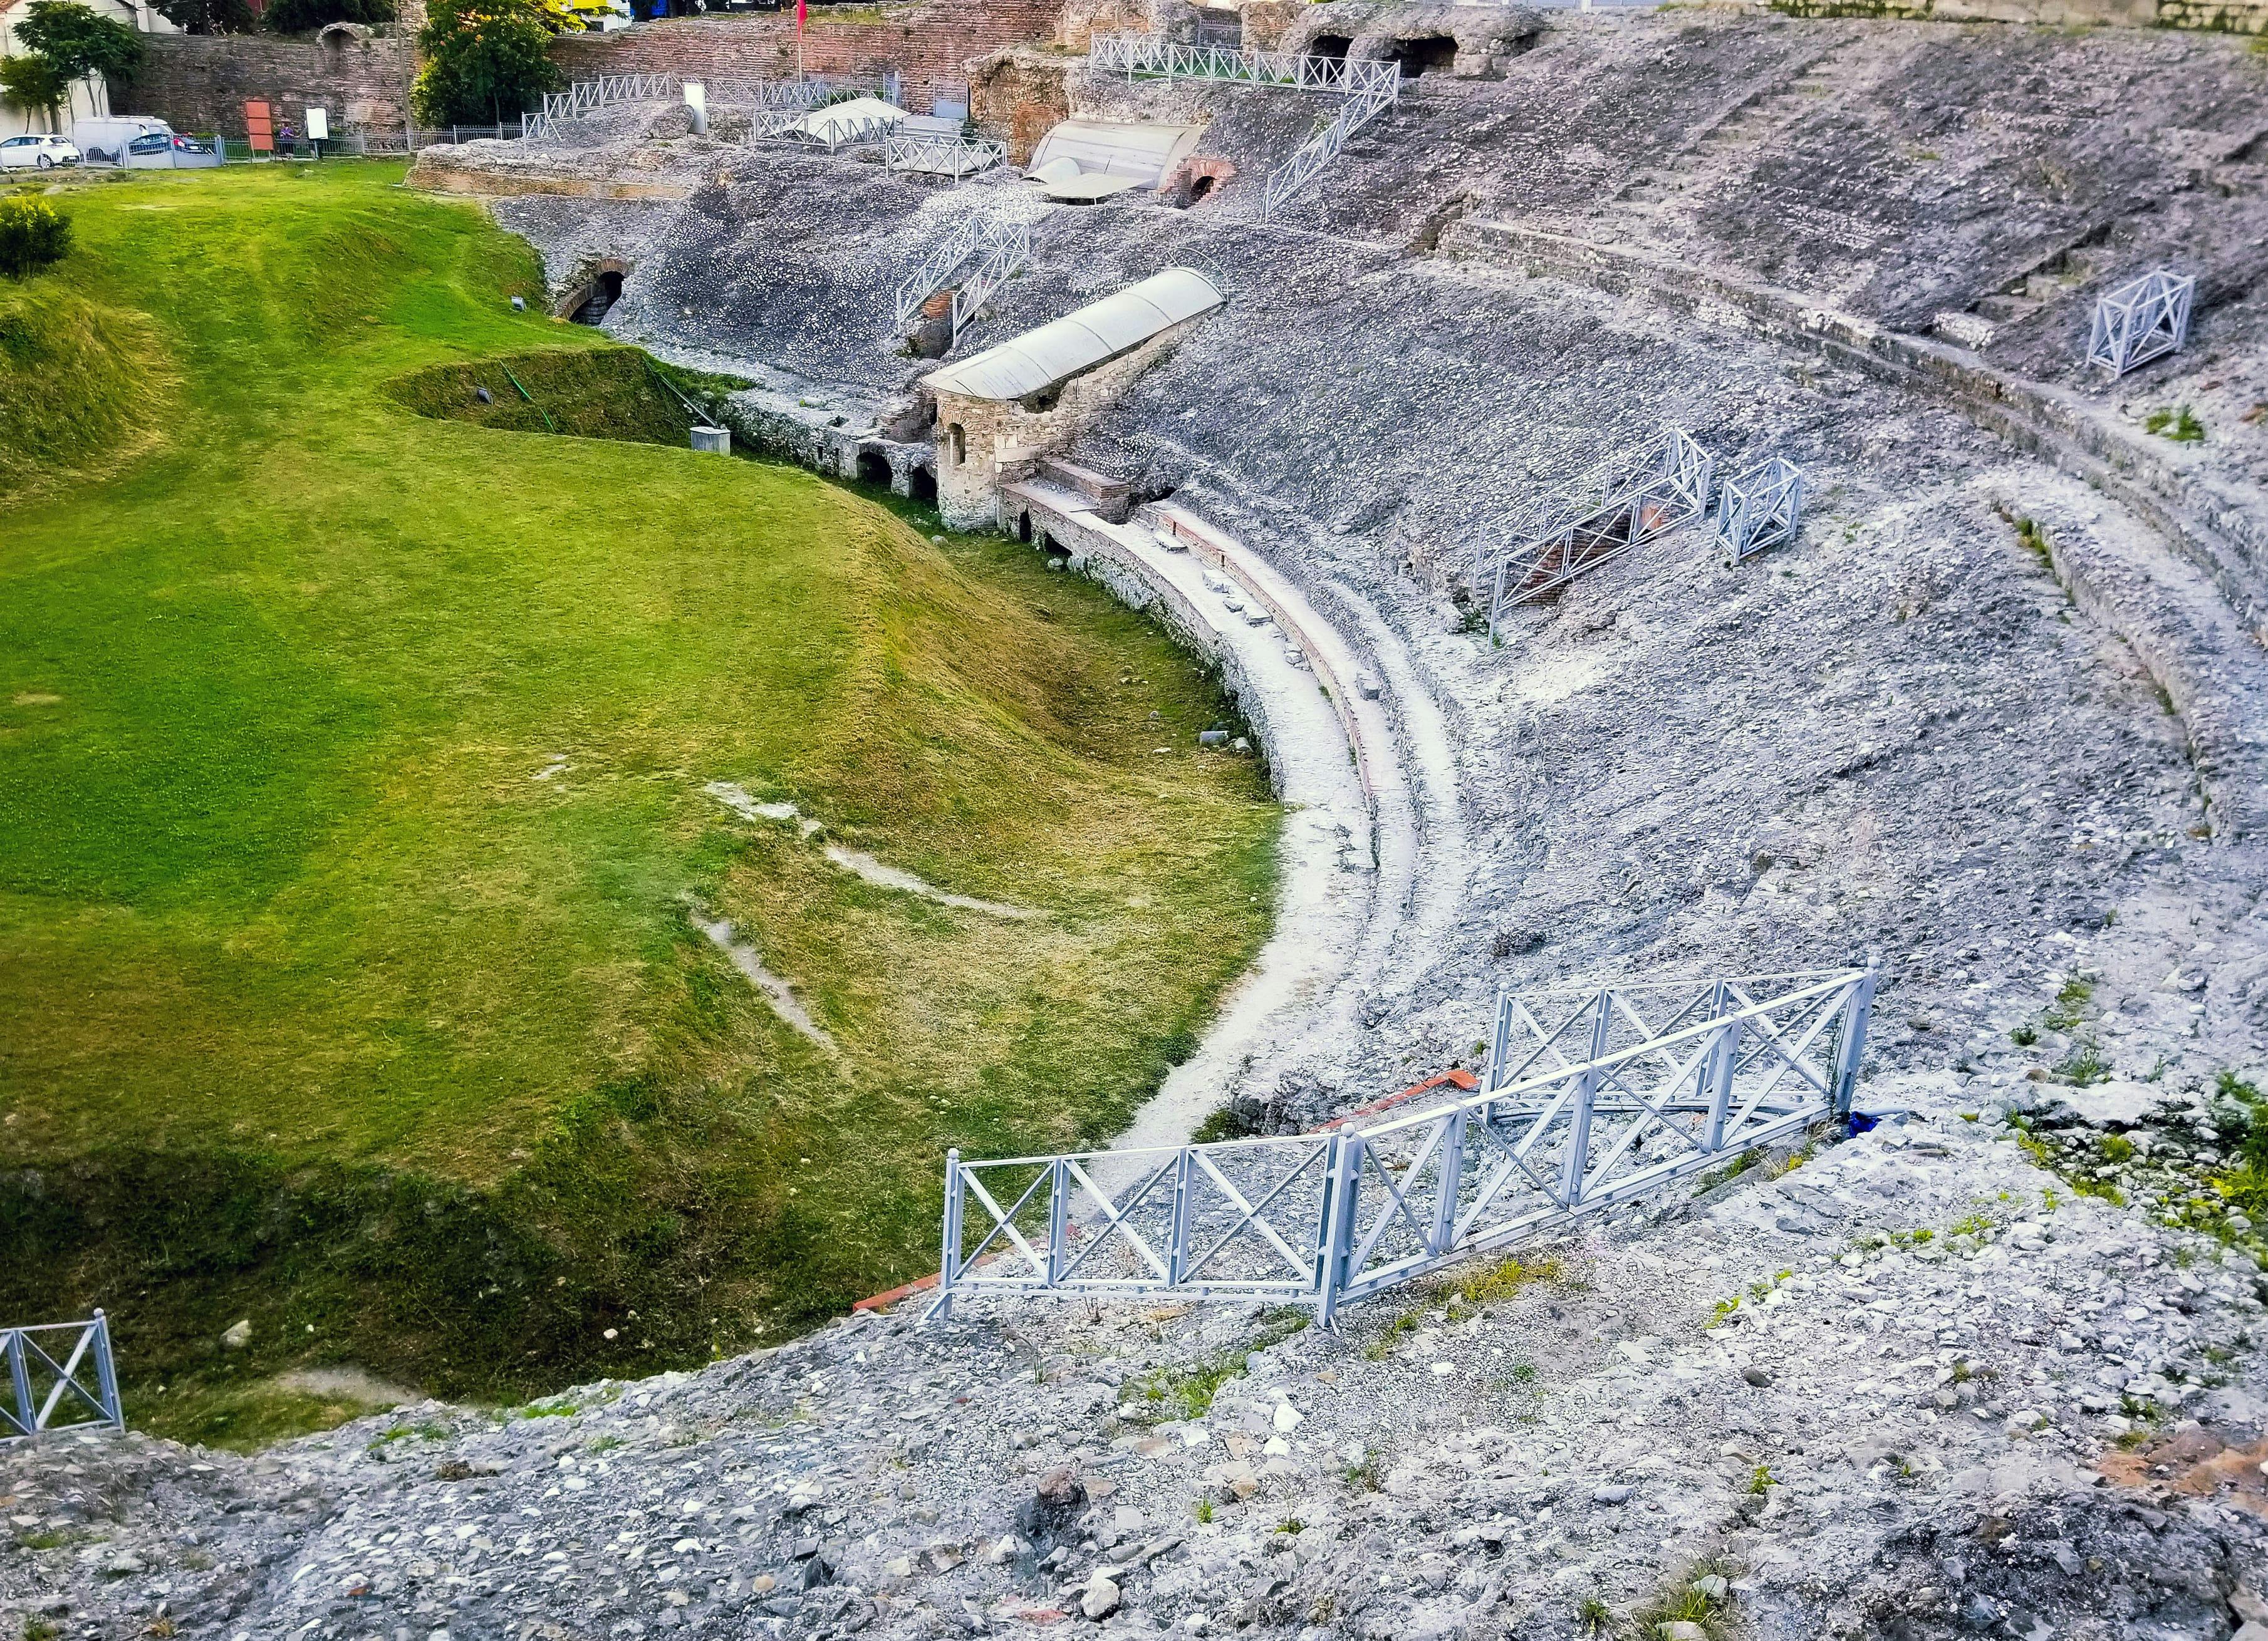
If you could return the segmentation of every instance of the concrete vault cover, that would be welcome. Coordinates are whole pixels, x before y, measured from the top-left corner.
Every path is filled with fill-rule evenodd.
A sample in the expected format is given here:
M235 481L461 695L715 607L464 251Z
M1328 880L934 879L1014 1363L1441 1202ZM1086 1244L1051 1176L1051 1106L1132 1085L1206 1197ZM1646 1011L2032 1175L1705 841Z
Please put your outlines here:
M1210 281L1191 269L1173 266L1064 316L928 376L924 383L938 394L999 401L1020 399L1069 379L1131 350L1178 324L1219 307L1226 298Z

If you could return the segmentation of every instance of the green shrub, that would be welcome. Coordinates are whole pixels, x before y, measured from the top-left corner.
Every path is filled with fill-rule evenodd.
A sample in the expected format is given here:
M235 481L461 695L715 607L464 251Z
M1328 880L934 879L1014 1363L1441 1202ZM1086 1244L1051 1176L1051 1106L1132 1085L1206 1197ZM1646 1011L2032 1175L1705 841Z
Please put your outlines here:
M0 200L0 275L19 280L63 259L71 249L72 235L69 218L44 199L18 197Z
M273 0L259 19L267 29L280 33L312 33L340 22L369 26L393 22L397 15L394 0Z
M24 111L53 116L68 94L70 80L58 66L44 55L35 55L0 56L0 102Z
M542 92L556 86L559 77L547 53L553 30L547 26L544 12L523 0L437 0L416 39L423 63L410 96L416 118L434 126L459 123L499 123L533 106Z

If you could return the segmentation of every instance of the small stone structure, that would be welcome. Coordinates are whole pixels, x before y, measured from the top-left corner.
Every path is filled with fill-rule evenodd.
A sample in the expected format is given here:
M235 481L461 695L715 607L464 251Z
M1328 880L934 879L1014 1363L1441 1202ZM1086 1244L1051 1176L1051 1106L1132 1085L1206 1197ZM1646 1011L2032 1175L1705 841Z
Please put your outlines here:
M1195 270L1172 267L1064 317L923 379L934 398L939 502L945 521L960 529L997 523L1000 486L1030 474L1044 456L1064 448L1203 318L1226 300L1219 291Z

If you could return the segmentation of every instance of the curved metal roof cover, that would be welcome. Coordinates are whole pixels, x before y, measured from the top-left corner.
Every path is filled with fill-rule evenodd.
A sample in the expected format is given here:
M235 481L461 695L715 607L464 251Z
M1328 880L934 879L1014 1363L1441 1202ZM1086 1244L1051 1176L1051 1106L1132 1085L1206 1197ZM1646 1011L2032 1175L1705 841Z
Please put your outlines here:
M1074 170L1068 176L1052 176L1040 180L1042 195L1051 201L1077 203L1090 203L1142 188L1144 184L1136 178L1101 173L1078 173ZM1053 164L1069 166L1072 162L1058 161Z
M1139 186L1155 188L1169 170L1194 148L1204 129L1197 126L1070 120L1051 128L1034 151L1027 178L1064 158L1075 162L1079 173L1129 177Z
M1073 376L1138 346L1175 325L1219 307L1226 298L1211 283L1192 269L1174 266L1039 327L928 376L924 382L938 393L999 401L1020 399Z
M815 108L795 122L796 128L826 142L839 142L858 135L862 127L880 121L895 124L908 118L903 110L877 97L865 95Z

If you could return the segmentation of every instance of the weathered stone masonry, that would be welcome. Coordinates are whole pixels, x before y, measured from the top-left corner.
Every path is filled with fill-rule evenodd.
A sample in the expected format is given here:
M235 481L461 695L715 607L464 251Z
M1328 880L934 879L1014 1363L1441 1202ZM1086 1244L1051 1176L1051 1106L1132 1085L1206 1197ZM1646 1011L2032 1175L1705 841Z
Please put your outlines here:
M969 61L1017 41L1046 38L1053 29L1057 9L1042 0L979 0L966 5L931 4L875 22L836 22L814 12L806 27L801 62L814 74L860 74L895 70L903 77L905 94L923 112L936 96L961 97ZM627 72L662 72L684 77L792 78L798 62L793 13L659 19L615 34L562 39L553 47L553 59L570 80Z

